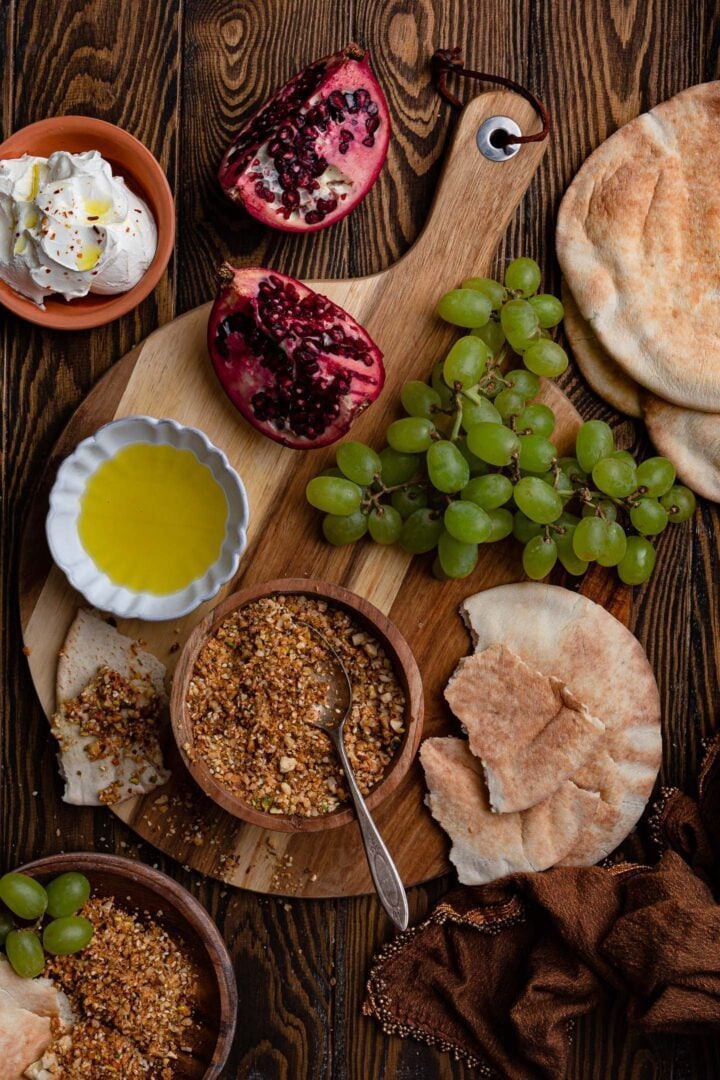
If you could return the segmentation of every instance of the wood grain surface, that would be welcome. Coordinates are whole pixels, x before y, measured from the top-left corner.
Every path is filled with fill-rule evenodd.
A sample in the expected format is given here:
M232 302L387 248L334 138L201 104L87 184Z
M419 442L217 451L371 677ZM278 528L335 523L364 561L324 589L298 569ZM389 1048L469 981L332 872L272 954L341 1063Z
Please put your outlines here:
M544 98L555 124L546 159L498 254L531 253L547 266L547 285L559 287L552 246L556 207L566 185L589 151L625 121L690 84L720 77L720 16L715 0L457 0L313 0L114 0L6 0L0 7L3 138L24 124L58 113L87 113L124 125L148 145L164 165L178 201L178 245L168 275L138 311L107 328L75 335L50 334L3 315L2 730L0 821L4 869L41 853L92 848L134 855L163 867L205 903L230 945L240 979L240 1025L227 1076L267 1080L313 1077L445 1080L471 1077L474 1071L418 1044L387 1037L359 1014L369 957L391 934L389 923L374 898L334 902L277 901L228 890L158 856L109 814L62 806L55 774L54 751L21 653L17 593L21 523L32 489L62 428L93 382L156 326L212 297L215 268L221 258L266 264L303 277L359 276L387 267L412 244L428 214L452 117L431 88L426 62L435 47L462 44L469 66L518 78ZM368 44L389 101L395 134L386 167L368 199L339 225L306 239L271 233L228 206L213 180L216 163L243 116L298 67L352 39ZM654 581L634 595L635 627L661 684L666 745L662 781L692 788L701 740L716 727L720 625L720 516L705 503L693 523L665 537ZM610 1002L577 1027L569 1080L710 1080L720 1075L720 1041L676 1036L650 1040L628 1028L622 1001ZM643 428L613 415L571 369L563 384L584 417L601 416L616 424L626 445L644 446ZM451 883L449 879L410 892L411 918L421 917ZM467 227L485 228L482 208L472 208ZM643 857L643 829L625 852Z

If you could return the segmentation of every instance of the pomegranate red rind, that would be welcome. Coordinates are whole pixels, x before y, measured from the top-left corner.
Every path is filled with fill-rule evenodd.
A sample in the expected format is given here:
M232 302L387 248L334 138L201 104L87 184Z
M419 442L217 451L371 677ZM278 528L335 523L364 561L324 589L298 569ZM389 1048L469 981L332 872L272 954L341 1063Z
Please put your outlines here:
M385 160L390 134L390 122L386 100L369 67L367 53L354 44L337 53L316 61L293 78L253 115L235 138L223 158L218 175L223 191L255 217L275 228L297 232L314 231L334 223L349 213L370 190Z
M302 450L331 444L343 436L359 413L372 403L381 391L384 381L383 355L363 328L339 306L296 280L277 272L255 268L236 270L226 265L221 272L223 281L209 317L208 344L213 365L224 390L241 414L261 433L286 446Z

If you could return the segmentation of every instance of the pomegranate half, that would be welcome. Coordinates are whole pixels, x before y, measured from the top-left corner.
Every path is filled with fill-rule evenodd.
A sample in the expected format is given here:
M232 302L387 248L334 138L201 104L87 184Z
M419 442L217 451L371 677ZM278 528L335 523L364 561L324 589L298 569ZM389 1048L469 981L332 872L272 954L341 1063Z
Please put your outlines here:
M340 220L363 199L377 178L386 156L391 127L386 100L369 67L367 51L352 43L339 52L313 62L274 94L245 124L224 155L218 174L221 186L227 195L264 223L292 232L314 231Z
M385 374L380 350L361 326L340 307L293 278L261 268L234 269L226 264L221 269L221 285L210 315L208 327L209 352L220 383L237 409L259 432L286 446L298 449L321 447L335 442L347 432L357 415L373 402L382 389Z

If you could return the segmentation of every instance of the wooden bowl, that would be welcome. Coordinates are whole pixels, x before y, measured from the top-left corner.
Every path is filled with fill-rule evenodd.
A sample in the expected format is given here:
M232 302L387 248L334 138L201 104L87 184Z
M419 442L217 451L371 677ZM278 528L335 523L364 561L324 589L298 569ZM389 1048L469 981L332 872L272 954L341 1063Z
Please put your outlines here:
M187 891L166 875L132 859L93 853L67 853L40 858L19 868L21 872L42 880L69 871L79 871L89 879L94 895L114 897L132 911L148 911L189 950L200 974L196 1003L196 1021L192 1037L192 1052L182 1058L178 1075L183 1080L212 1080L221 1076L232 1047L238 1011L237 987L231 959L221 935L205 909Z
M195 628L185 644L174 673L170 704L172 728L175 740L188 770L205 793L228 812L247 822L272 831L289 832L312 832L336 828L352 822L355 816L352 805L315 817L266 813L253 807L217 782L203 759L190 760L184 746L193 744L193 731L186 707L187 691L198 654L226 617L251 601L274 594L300 594L328 601L331 605L344 610L361 626L381 643L389 658L405 694L405 732L401 746L387 767L384 775L366 797L368 808L373 809L395 790L407 773L416 754L421 740L424 705L421 676L409 646L400 632L382 612L366 600L346 589L323 581L301 578L276 579L246 588L230 596L214 608Z
M138 306L157 285L169 261L174 246L175 216L173 195L161 166L148 149L128 132L108 122L89 117L71 115L48 118L20 129L0 145L0 159L16 158L26 154L44 157L62 149L74 154L96 149L111 164L114 174L122 176L129 187L147 203L154 217L157 229L157 249L151 265L136 286L126 292L109 296L89 294L68 302L60 296L47 297L44 311L31 300L22 296L4 282L0 280L0 304L27 320L47 328L73 330L89 329L110 323Z

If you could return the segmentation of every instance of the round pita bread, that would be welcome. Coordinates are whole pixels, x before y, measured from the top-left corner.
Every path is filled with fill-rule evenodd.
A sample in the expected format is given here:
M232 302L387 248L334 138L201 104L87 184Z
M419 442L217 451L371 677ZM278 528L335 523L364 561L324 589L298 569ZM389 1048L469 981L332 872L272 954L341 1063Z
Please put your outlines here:
M651 439L658 452L673 462L680 480L702 497L715 502L720 502L720 414L702 412L680 408L663 401L653 395L646 395L643 399L644 419Z
M583 596L560 587L531 582L495 587L465 599L460 611L470 631L476 652L501 642L537 670L562 680L591 713L605 724L606 732L600 737L591 756L571 780L582 789L600 793L600 800L592 823L584 829L573 849L560 860L561 865L592 865L613 851L625 838L641 816L654 785L661 762L660 700L657 685L643 648L631 632L602 607Z
M583 317L567 285L563 281L562 300L564 309L563 326L571 351L580 370L594 392L618 411L635 418L642 417L641 391L637 384L629 378L601 345L589 324Z
M720 276L720 197L715 150L720 120L720 81L689 88L622 127L587 158L565 194L558 215L556 242L558 258L572 294L605 349L631 378L664 400L699 410L720 411L720 306L717 299Z

